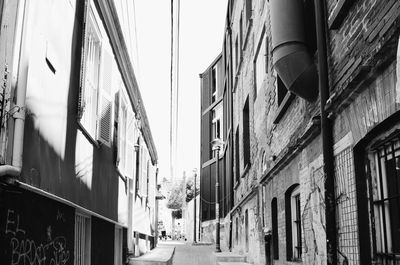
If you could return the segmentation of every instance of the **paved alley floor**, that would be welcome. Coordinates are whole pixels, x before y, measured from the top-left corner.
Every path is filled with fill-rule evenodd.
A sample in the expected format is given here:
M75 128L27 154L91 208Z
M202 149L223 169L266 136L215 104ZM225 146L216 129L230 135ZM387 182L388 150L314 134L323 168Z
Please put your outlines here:
M212 255L215 247L212 245L199 245L193 246L189 243L177 241L163 241L158 244L175 246L175 253L173 259L173 265L216 265Z

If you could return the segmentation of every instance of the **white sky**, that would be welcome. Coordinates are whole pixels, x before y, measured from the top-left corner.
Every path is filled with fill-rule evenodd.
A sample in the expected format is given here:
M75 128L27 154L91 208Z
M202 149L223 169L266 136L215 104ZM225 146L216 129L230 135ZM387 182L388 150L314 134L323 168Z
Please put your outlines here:
M180 48L179 99L177 172L181 175L184 169L189 176L194 168L200 169L200 81L199 74L203 72L221 52L227 7L227 0L181 0L180 41ZM170 108L169 104L170 96L170 28L171 24L170 11L170 0L135 0L137 33L138 37L139 69L135 69L147 114L159 157L160 178L169 177L169 145L170 141L169 134Z

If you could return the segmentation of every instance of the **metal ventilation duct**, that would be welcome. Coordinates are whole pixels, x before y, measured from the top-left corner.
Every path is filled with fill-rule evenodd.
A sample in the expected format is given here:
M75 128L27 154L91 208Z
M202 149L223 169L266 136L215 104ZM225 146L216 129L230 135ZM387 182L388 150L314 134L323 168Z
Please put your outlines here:
M314 101L318 94L318 74L314 62L307 49L304 25L303 0L270 0L271 29L272 35L273 59L274 67L288 90L309 101Z

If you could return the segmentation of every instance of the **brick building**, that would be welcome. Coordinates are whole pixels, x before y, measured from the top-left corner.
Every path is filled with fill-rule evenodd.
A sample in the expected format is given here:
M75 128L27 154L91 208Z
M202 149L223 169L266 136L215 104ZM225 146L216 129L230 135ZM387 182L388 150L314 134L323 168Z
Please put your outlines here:
M399 60L400 4L396 1L343 0L339 1L328 0L320 2L309 0L279 1L229 0L222 56L225 94L232 97L232 111L222 113L232 119L224 141L230 137L232 163L229 171L220 173L233 183L234 194L227 214L221 212L226 224L230 224L229 233L225 232L226 249L245 255L248 262L256 264L289 264L294 261L310 264L398 264L400 251L395 239L399 237L399 205L400 183L397 176L399 136L398 131L399 85L397 81L400 70ZM207 234L216 233L210 229Z
M126 14L133 11L133 4L118 0L112 1L94 0L76 1L68 0L54 1L6 0L0 2L0 75L2 79L1 93L0 172L0 264L63 264L67 265L102 264L121 264L126 262L128 254L139 255L154 247L156 198L157 154L134 72L136 50L131 46L130 23Z

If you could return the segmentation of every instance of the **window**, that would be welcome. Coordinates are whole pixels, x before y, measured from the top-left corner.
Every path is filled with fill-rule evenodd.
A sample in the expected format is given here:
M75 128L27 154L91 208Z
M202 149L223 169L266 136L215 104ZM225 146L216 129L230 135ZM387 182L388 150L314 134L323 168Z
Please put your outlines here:
M235 135L235 168L236 182L239 182L240 180L240 164L239 147L239 127L237 127Z
M377 250L378 258L384 261L382 264L386 264L390 261L399 262L400 248L400 220L400 145L400 136L385 143L378 147L375 154L376 172L373 182L376 183L373 188L373 201L374 209Z
M238 37L236 37L235 44L235 69L239 68L238 67L239 61L239 52L238 41Z
M126 158L126 151L127 147L126 143L127 135L127 118L128 114L126 102L123 96L120 96L120 100L119 119L119 147L118 149L120 154L119 155L119 168L124 171L127 163ZM122 92L119 94L122 95Z
M137 196L139 193L141 183L140 180L140 166L141 154L140 149L141 151L140 143L140 139L138 139L136 144L138 147L138 151L137 149L135 156L136 154L136 164L135 169L136 167L135 178L135 195Z
M316 31L315 16L314 0L305 0L304 3L304 14L305 22L304 20L305 26L304 24L306 31L305 31L308 50L312 56L316 53L317 47Z
M79 100L78 121L83 132L93 140L97 140L107 145L110 145L111 139L112 116L111 101L111 94L113 62L113 58L111 54L102 44L102 37L101 30L97 21L99 21L98 16L95 12L92 1L88 6L86 18L86 26L84 32L84 39L82 57L81 76Z
M147 196L146 192L147 190L147 175L148 169L147 165L148 157L147 149L143 144L140 149L140 155L141 159L140 164L141 172L140 179L141 185L140 190L140 194L143 196Z
M273 255L273 259L278 260L279 258L279 242L278 223L277 202L277 198L273 198L271 204L271 211L272 235Z
M246 209L245 212L245 249L247 253L249 250L249 224L248 213L248 209Z
M239 242L239 220L238 222L239 218L237 216L235 220L236 221L235 236L236 240L236 244L240 243Z
M75 219L75 233L74 238L75 236L74 253L74 265L90 265L91 248L90 250L91 230L91 224L90 217L76 212Z
M215 138L223 139L223 125L222 127L223 113L222 104L217 105L213 111L212 109L212 139L217 139Z
M300 191L299 186L300 185L296 184L289 188L285 194L285 203L286 227L286 231L287 253L287 259L291 261L296 261L301 260L302 251L301 236L301 219L300 196Z
M252 0L246 0L245 2L246 18L246 25L248 24L251 18L252 12Z
M135 123L136 119L132 109L127 103L128 102L121 86L121 89L118 93L119 100L118 109L118 128L118 158L119 160L118 167L124 175L128 176L129 178L133 178L134 174L134 147Z
M255 78L254 101L259 93L259 92L265 77L266 73L268 73L268 62L269 58L268 53L268 45L267 38L265 35L265 28L264 28L261 35L256 51L254 62L254 70L255 68L254 74Z
M217 68L215 65L212 70L212 85L211 83L212 89L212 103L216 101L217 97L217 92L218 94L217 87Z
M148 198L149 194L149 179L150 175L149 177L150 171L150 160L147 160L146 171L146 195Z
M239 35L240 39L239 41L240 47L239 45L240 52L240 56L242 59L243 53L243 14L242 12L240 17L239 24Z
M288 92L288 91L286 87L278 74L276 72L277 84L277 92L278 106L280 106L284 100Z
M264 150L262 157L261 171L262 173L266 171L267 169L267 155L265 151Z
M97 109L99 84L100 71L101 39L100 30L95 20L92 8L89 7L86 24L84 46L84 55L82 71L83 73L83 80L81 96L82 95L80 108L81 114L80 121L88 133L93 137L95 136Z
M244 166L247 166L249 163L250 165L250 130L249 111L249 99L247 96L243 110L243 142L244 162Z
M274 74L276 78L276 96L278 107L277 112L275 118L273 122L275 124L277 124L283 116L288 108L289 108L290 104L295 97L294 93L289 92L285 85L276 71L274 71Z

